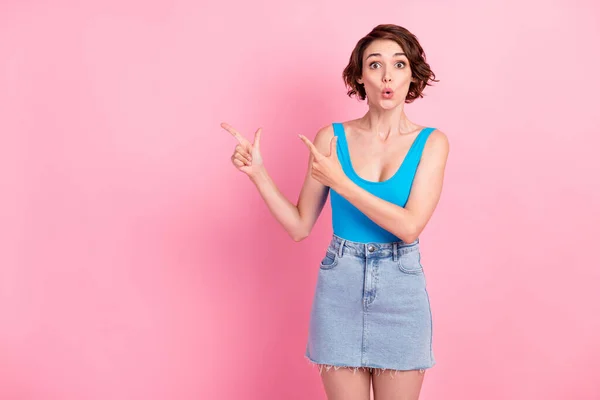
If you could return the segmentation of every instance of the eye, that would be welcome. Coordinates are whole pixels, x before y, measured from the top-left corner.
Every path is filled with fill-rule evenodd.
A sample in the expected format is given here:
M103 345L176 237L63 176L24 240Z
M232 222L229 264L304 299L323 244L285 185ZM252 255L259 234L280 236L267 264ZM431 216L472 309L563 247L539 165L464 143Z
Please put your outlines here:
M402 66L398 68L404 68L406 65L407 64L403 61L399 61L401 62L397 62L396 65L397 66L401 64Z
M375 66L380 66L380 63L378 62L371 62L373 63L369 64L369 67L372 69L376 69L379 67L375 68Z

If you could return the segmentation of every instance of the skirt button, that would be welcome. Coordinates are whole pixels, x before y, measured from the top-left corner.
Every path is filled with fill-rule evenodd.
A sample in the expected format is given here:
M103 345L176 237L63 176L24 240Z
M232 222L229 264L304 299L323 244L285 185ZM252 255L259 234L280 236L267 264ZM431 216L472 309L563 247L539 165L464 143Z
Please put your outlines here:
M368 247L368 251L371 252L373 252L375 249L373 245L369 245Z

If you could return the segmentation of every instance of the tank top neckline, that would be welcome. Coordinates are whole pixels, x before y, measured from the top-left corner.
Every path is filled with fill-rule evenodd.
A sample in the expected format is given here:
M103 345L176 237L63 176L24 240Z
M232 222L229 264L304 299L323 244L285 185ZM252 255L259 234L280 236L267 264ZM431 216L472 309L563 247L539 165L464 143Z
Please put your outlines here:
M421 135L430 128L428 127L423 127L416 136L412 142L407 153L399 167L391 177L385 180L381 181L374 181L365 179L359 176L355 169L354 169L351 157L343 123L337 123L340 127L339 131L343 137L343 145L345 148L347 155L349 170L356 179L364 183L374 185L386 184L394 180L400 173L407 160L411 154L414 148L416 143Z

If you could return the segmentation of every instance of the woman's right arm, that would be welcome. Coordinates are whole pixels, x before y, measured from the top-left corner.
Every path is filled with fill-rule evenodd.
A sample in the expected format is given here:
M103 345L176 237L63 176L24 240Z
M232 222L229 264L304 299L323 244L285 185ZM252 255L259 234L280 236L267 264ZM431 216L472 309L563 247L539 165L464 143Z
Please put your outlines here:
M291 237L296 241L302 240L309 235L325 204L329 191L329 187L323 185L311 176L312 155L309 155L308 167L303 186L296 205L289 201L280 191L268 173L262 162L262 158L260 154L260 129L255 136L255 141L252 145L236 131L228 125L221 125L235 136L240 143L236 148L232 160L236 167L247 174L256 187L271 213ZM318 131L313 142L317 149L325 154L329 154L329 144L334 131L330 125Z

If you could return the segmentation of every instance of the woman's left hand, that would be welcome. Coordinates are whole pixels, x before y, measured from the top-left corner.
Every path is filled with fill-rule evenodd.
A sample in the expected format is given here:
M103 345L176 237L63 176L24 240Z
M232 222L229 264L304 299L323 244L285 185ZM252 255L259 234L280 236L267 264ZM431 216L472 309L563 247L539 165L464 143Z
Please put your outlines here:
M331 188L338 192L341 185L345 184L349 179L343 170L340 162L337 156L337 136L333 136L330 145L330 154L326 156L320 153L313 143L303 135L299 135L300 139L304 142L309 149L313 157L313 160L311 166L311 176L322 184Z

